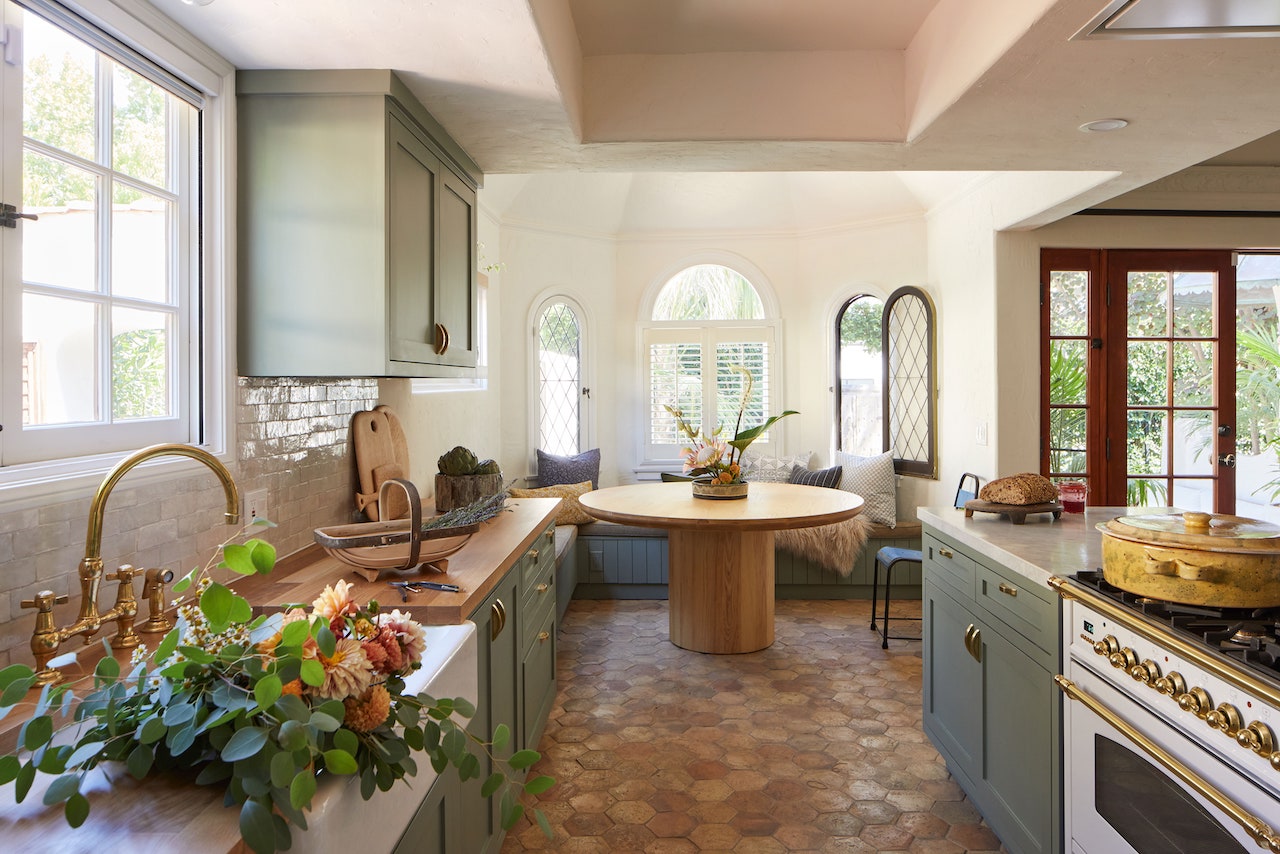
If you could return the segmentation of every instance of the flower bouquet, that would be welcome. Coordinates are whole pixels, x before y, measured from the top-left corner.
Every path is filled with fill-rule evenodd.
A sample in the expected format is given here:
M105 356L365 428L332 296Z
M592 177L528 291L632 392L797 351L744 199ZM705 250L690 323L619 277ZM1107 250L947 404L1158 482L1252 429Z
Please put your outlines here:
M254 618L249 603L211 575L215 558L174 585L174 593L190 593L179 601L179 621L152 652L138 646L125 673L109 648L94 672L92 690L79 698L68 685L44 686L20 732L18 753L0 756L0 785L13 782L19 803L30 793L38 771L55 776L42 798L47 805L63 804L67 824L78 828L89 815L90 803L80 789L86 775L103 761L121 762L136 779L167 769L198 768L197 784L224 785L226 804L240 804L239 829L244 842L256 853L290 848L292 827L307 829L306 813L317 790L317 772L358 776L364 800L417 773L416 752L425 752L437 773L452 764L463 781L480 775L479 751L504 748L511 734L501 725L487 743L468 733L454 718L470 718L476 709L466 700L405 693L405 676L418 667L426 645L424 628L407 613L353 602L347 581L329 587L310 605ZM267 574L275 563L275 549L263 540L224 543L217 566L244 575ZM503 825L510 828L524 812L515 795L546 791L555 781L541 775L521 784L499 770L481 788L486 796L503 789ZM22 703L35 680L32 668L14 664L0 671L0 718ZM539 759L538 752L522 749L505 761L518 774ZM548 833L546 818L534 811L537 823Z
M747 448L776 422L787 416L799 413L789 409L776 416L769 417L762 424L743 430L742 425L745 409L750 398L754 380L750 372L744 367L734 365L729 369L744 376L733 439L725 441L720 438L724 425L718 425L709 437L699 428L695 429L685 418L681 410L669 405L664 406L676 420L679 433L690 441L690 445L682 449L683 473L692 476L697 483L725 485L742 483L742 457Z

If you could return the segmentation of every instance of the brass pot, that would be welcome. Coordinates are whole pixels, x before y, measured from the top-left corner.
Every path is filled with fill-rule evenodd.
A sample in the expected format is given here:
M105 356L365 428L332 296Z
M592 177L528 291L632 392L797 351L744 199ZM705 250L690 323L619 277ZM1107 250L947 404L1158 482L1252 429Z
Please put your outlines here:
M1280 526L1243 517L1189 512L1181 514L1122 516L1096 526L1103 535L1103 575L1107 582L1134 594L1172 602L1213 607L1258 608L1280 606Z

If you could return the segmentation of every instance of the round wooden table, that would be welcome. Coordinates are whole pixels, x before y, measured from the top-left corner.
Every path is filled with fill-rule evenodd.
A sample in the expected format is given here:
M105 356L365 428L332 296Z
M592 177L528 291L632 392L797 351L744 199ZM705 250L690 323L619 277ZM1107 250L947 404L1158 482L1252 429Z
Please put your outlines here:
M774 641L774 530L826 525L850 518L862 511L862 497L837 489L774 483L751 483L746 500L713 500L693 498L689 482L626 485L589 492L578 499L588 512L599 519L644 527L660 527L668 530L669 622L671 641L679 647L705 653L729 654L752 652L769 647Z

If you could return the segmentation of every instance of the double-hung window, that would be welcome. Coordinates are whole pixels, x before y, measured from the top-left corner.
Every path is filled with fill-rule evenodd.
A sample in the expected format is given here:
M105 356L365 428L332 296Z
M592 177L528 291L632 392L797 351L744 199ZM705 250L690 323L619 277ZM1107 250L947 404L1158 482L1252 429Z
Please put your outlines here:
M650 461L675 460L686 443L667 407L677 408L691 425L700 426L708 436L719 426L723 438L733 438L743 389L742 375L733 369L740 366L751 373L753 384L742 415L742 427L759 425L777 410L775 358L779 347L776 323L766 319L760 295L745 277L728 267L706 264L689 267L669 280L658 295L650 321L642 329L647 409L644 457ZM753 453L771 453L769 432L752 444Z
M12 226L0 230L0 291L3 295L3 350L0 354L0 464L10 465L122 451L161 441L199 442L202 438L201 229L201 135L203 94L161 66L53 2L4 2L7 62L0 68L3 110L0 135L0 201L13 206Z

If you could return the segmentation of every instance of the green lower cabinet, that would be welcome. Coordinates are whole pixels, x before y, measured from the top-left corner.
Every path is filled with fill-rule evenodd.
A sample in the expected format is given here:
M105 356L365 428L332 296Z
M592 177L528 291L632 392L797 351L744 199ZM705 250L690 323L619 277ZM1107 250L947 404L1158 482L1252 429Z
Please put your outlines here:
M950 771L1011 854L1062 854L1061 746L1062 742L1061 701L1052 679L1060 663L1057 649L1046 649L1047 639L1058 637L1058 611L1047 607L1053 595L1007 569L980 564L978 555L970 555L926 530L923 590L923 728L946 761ZM1010 622L1030 629L1035 641L1010 627ZM987 579L1005 579L1002 594ZM990 599L992 589L1004 598Z
M452 770L446 770L432 785L426 797L394 850L395 854L447 854L464 850L461 846L462 816L459 809L460 784L456 775Z
M526 734L525 747L537 749L537 741L544 728L556 695L555 669L556 665L556 615L553 600L549 600L547 612L536 626L533 637L525 651L521 667L522 689L522 723Z
M516 748L519 731L518 705L519 687L518 630L519 576L513 572L506 577L471 617L477 628L478 648L479 694L476 704L477 712L468 730L488 742L499 724L505 724L513 735L509 745L500 755L509 755ZM462 840L458 852L497 852L502 840L499 806L496 798L483 798L480 793L481 784L492 773L489 759L481 752L477 752L481 765L480 777L462 784Z

